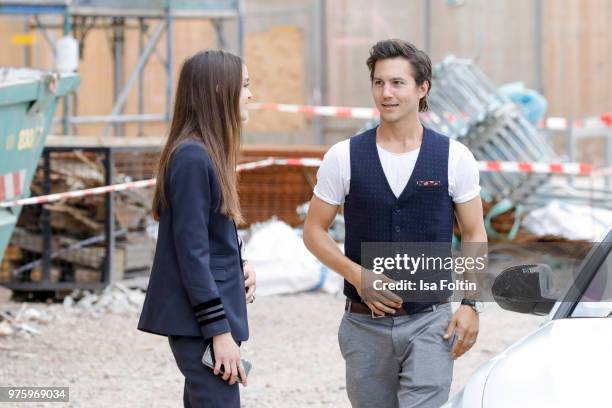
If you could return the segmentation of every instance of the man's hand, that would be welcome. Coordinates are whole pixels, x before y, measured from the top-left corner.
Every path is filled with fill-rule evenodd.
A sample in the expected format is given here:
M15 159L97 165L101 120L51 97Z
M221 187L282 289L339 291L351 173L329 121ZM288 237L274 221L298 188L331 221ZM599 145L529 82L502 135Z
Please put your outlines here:
M457 359L470 349L475 344L479 330L479 315L472 307L465 305L460 305L457 311L455 312L443 337L446 340L450 339L454 331L456 333L455 342L451 352L453 359Z
M246 292L246 303L253 303L254 297L256 286L256 275L254 270L250 264L246 260L243 267L244 271L244 275Z
M391 283L395 281L382 274L375 274L371 271L360 268L356 271L351 282L364 302L375 315L382 316L386 314L395 314L397 309L402 306L402 298L391 291L385 290L378 290L374 289L374 280L380 280L384 283Z
M311 200L304 226L304 242L307 248L324 264L331 269L337 272L355 287L361 297L372 311L378 315L382 315L386 313L393 313L395 309L401 307L401 298L390 291L375 291L372 286L375 279L393 282L384 275L377 275L370 271L369 273L363 272L361 266L352 261L341 252L337 245L328 234L328 229L338 212L340 206L330 204L315 196Z
M214 374L216 375L220 374L221 366L223 366L224 372L222 378L225 381L229 381L229 385L236 384L238 374L239 375L244 386L247 386L247 377L241 364L240 355L240 349L229 332L227 332L213 337L213 348L215 360Z

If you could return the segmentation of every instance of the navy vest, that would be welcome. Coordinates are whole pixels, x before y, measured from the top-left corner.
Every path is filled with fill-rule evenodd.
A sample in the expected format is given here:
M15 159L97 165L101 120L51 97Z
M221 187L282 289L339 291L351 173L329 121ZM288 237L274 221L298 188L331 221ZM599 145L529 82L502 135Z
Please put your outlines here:
M345 246L345 253L348 258L361 265L362 242L433 242L448 243L450 251L454 218L454 208L452 199L448 193L448 172L449 138L424 127L422 142L414 170L403 192L397 199L388 183L381 164L376 145L376 127L351 138L350 143L350 160L351 174L349 194L345 198L344 212L346 233ZM361 300L355 287L345 280L344 285L344 294L353 301ZM403 307L409 312L424 308L436 302L406 302ZM450 280L452 275L449 270L443 277Z

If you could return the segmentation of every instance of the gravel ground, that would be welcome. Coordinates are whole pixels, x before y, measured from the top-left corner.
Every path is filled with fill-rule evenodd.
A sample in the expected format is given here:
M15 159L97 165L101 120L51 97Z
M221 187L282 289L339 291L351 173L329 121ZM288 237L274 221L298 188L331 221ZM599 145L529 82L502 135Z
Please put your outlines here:
M41 332L35 335L19 334L0 338L0 386L70 386L70 404L28 404L28 406L115 407L182 407L182 377L176 367L165 338L136 331L138 317L135 312L94 314L56 304L51 305L27 303L26 307L39 311L43 317L27 323ZM248 387L241 388L243 407L349 407L344 385L344 366L337 343L337 330L342 313L343 300L329 295L309 293L297 295L258 298L250 308L251 339L243 346L243 355L254 363ZM470 352L456 362L452 394L458 391L478 366L539 325L544 318L507 312L487 303L487 309L481 318L481 333L478 342ZM21 303L0 304L0 310L16 312L22 307Z

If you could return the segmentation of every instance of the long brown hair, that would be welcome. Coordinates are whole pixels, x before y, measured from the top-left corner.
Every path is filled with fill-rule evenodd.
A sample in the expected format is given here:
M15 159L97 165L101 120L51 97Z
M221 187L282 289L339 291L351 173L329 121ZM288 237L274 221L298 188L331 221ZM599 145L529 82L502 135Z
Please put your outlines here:
M172 120L169 135L161 154L157 169L157 177L152 209L154 219L159 220L161 211L168 206L165 187L170 164L174 153L181 144L188 140L195 140L203 144L211 159L219 182L221 193L221 201L217 210L239 223L243 221L237 190L237 177L236 168L240 139L241 126L240 105L240 94L242 86L242 61L240 57L222 50L204 50L187 59L182 66L178 82Z

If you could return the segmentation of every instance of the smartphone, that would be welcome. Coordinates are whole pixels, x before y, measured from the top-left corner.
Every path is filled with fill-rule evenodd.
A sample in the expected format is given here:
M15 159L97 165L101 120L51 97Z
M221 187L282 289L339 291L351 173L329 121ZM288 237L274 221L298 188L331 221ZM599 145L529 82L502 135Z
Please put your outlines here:
M212 343L209 343L206 348L203 355L202 359L202 363L206 366L214 370L215 364L214 354L212 348ZM253 365L247 360L241 358L241 365L247 377L248 377L250 371ZM223 365L220 370L221 375L225 374ZM241 378L239 374L237 377L237 382L242 383Z

